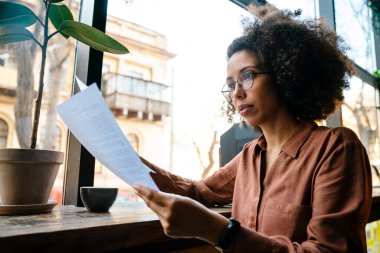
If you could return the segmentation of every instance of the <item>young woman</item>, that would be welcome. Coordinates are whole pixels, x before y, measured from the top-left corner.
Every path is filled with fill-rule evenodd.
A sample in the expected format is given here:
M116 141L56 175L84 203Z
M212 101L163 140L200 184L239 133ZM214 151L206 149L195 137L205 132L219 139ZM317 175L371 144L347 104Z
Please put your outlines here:
M371 202L371 178L370 165L365 149L354 132L344 127L332 128L318 126L315 122L326 118L343 99L343 89L348 87L348 78L352 73L352 66L344 53L345 49L340 38L319 21L303 21L298 19L299 12L280 11L268 6L253 9L256 18L249 22L245 22L246 29L243 35L232 42L228 49L227 77L223 92L229 103L227 113L230 117L237 111L250 126L260 127L263 134L259 139L246 144L241 152L229 163L204 180L194 181L171 174L143 159L144 163L157 172L152 175L162 192L157 192L141 186L135 186L136 192L158 216L167 235L175 237L195 237L206 241L227 252L366 252L365 226L368 220ZM223 205L232 202L232 218L228 219L210 210L204 206Z

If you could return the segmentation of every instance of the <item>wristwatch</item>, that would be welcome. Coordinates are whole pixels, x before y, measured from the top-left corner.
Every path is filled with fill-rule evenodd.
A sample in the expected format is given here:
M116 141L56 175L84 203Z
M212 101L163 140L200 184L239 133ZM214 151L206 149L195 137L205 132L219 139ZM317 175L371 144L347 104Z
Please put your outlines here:
M218 250L223 251L229 248L232 244L236 238L240 229L240 224L238 221L231 218L230 217L228 226L226 228L219 239L218 243L215 246Z

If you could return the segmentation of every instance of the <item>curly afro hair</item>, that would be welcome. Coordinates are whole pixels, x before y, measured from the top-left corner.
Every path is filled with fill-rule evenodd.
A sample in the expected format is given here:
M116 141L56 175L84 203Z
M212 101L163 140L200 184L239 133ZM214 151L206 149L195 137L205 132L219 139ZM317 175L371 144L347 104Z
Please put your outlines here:
M299 20L300 11L279 10L269 4L264 6L250 6L249 10L255 18L242 20L244 31L243 35L233 40L227 51L227 61L234 53L244 50L251 53L256 59L259 65L272 73L274 84L280 98L291 113L300 120L306 121L326 119L344 99L343 90L349 87L348 79L353 73L352 63L345 54L348 48L337 34L324 25L323 20ZM231 123L235 109L229 100L225 111Z

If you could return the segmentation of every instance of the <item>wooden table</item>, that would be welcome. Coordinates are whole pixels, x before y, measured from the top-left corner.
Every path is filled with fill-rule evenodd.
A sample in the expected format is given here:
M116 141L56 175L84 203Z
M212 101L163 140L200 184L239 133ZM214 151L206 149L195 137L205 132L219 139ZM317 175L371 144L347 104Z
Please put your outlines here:
M195 239L173 239L165 236L156 215L141 203L119 204L112 207L109 213L89 213L85 208L72 206L58 206L53 209L52 213L35 215L11 216L0 216L0 253L14 252L126 252L122 249L128 249L129 252L218 252L211 246L202 241ZM226 216L230 216L230 208L217 208L216 211Z
M110 252L126 252L130 253L139 252L145 253L154 252L210 253L219 252L211 246L202 241L195 239L173 239L165 236L156 215L142 203L131 203L127 204L119 204L112 207L109 213L88 213L85 208L70 206L56 206L51 213L47 214L16 216L0 216L0 253L15 252ZM371 213L369 222L380 219L380 191L375 190L373 197ZM230 208L218 208L214 210L226 216L230 215Z

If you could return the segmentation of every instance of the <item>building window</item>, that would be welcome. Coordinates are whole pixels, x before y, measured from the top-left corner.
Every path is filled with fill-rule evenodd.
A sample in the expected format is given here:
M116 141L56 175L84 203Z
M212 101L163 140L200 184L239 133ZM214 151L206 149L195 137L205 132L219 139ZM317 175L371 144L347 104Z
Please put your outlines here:
M108 64L103 64L102 70L102 74L105 74L110 72L111 68L112 67Z
M129 71L128 74L128 76L135 77L133 78L143 79L143 75L144 74L133 71Z
M7 143L8 129L8 124L2 119L0 119L0 148L5 148Z
M10 54L8 53L4 50L4 51L3 53L3 49L1 53L0 51L0 66L3 67L8 67L6 66L7 62L7 58L8 59L10 58ZM7 47L6 45L5 47Z

